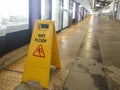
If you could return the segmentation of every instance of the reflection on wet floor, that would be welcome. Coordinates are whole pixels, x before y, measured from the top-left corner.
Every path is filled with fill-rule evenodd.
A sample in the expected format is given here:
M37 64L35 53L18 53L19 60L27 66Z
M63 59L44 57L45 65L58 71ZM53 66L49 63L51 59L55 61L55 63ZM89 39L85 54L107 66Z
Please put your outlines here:
M104 67L103 67L101 55L99 45L96 34L95 30L93 28L89 28L89 24L90 26L92 22L91 22L87 24L88 26L88 30L81 44L77 54L76 56L76 60L75 60L71 70L65 83L63 90L108 90L108 88L105 76L105 72L103 70Z
M109 90L120 90L120 22L112 21L111 21L107 18L106 17L102 17L101 19L100 17L98 24L94 26L96 27L93 27L97 30L96 34L98 38L101 54L104 66L104 68L106 75L107 82ZM95 19L98 17L93 18Z
M78 56L83 57L90 58L98 60L100 62L102 62L100 53L99 46L96 35L94 34L96 33L90 32L88 31L85 37L84 38L84 39L80 47L80 51L78 52L77 57L80 57ZM94 31L94 30L93 29L93 31Z

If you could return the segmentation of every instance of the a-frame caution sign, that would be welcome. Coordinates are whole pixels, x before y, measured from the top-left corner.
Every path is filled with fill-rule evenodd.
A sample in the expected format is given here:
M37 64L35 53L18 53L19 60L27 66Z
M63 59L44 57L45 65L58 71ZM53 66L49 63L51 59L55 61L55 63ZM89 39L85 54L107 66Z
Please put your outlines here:
M31 40L29 49L26 62L23 75L22 80L24 82L26 82L30 80L36 81L40 83L42 87L47 88L48 88L49 83L50 67L51 64L56 66L56 68L60 68L61 67L60 63L60 59L58 51L58 47L57 42L56 35L54 22L50 20L37 20L35 23L35 24Z

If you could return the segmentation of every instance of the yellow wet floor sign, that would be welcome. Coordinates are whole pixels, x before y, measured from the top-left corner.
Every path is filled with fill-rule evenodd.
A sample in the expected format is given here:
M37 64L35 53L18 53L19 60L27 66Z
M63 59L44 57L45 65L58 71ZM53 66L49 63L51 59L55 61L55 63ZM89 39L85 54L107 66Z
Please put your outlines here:
M47 88L48 88L49 83L50 67L51 64L56 66L56 68L60 68L61 67L60 62L60 57L59 57L57 41L56 35L54 22L50 20L37 20L35 23L35 24L31 40L29 49L28 54L26 60L27 58L25 65L24 71L22 79L23 82L26 82L30 80L36 81L40 83L42 87Z

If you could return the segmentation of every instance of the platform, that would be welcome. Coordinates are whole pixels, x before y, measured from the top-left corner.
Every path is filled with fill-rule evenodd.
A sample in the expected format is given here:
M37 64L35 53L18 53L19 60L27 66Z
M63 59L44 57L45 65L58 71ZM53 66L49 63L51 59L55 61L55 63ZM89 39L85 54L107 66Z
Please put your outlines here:
M77 23L77 24L73 25L57 34L57 37L59 46L59 50L61 61L62 68L60 70L56 70L56 68L52 66L51 67L50 81L49 88L48 90L120 90L120 38L120 23L113 21L109 20L107 17L103 16L92 16L90 17L89 17L83 21ZM0 59L1 70L0 75L0 90L14 90L14 88L20 84L22 75L24 70L24 64L27 53L27 52L29 45L20 48L12 52L5 55L1 58Z

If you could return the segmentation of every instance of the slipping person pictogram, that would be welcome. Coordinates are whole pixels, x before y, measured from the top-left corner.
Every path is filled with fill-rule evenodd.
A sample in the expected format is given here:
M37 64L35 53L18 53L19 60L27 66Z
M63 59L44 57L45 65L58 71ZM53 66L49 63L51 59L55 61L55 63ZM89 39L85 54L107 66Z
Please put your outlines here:
M44 50L42 44L40 44L33 53L33 56L40 57L44 58L45 56Z

